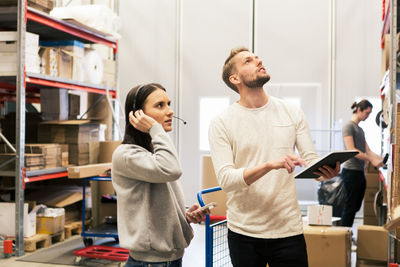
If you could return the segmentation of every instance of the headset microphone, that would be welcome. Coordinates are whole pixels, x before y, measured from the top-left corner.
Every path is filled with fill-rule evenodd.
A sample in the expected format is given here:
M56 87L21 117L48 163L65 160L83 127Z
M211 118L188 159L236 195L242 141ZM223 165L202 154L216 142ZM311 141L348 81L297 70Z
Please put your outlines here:
M188 123L186 121L176 116L173 116L173 118L177 119L183 122L184 126L185 125Z

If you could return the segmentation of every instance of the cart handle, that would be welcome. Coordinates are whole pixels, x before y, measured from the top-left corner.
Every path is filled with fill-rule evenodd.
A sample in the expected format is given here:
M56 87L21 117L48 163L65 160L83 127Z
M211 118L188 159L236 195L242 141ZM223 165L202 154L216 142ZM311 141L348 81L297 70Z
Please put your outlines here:
M221 187L219 186L215 187L209 188L208 189L204 189L197 193L197 198L200 205L202 208L205 205L203 200L202 195L205 194L217 191L220 191L221 189Z

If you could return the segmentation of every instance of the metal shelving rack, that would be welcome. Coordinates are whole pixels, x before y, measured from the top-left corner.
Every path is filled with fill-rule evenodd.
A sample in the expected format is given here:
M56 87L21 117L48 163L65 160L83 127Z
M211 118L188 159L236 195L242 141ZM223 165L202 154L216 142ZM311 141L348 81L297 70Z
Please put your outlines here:
M28 7L26 0L18 0L17 7L0 7L0 28L3 30L18 31L17 72L15 76L0 77L0 101L12 99L16 101L16 167L15 172L0 172L0 175L7 175L15 176L15 199L16 203L15 224L16 231L15 235L16 255L21 257L24 253L23 212L25 183L61 178L69 176L65 168L25 172L24 164L25 128L25 105L26 101L38 103L40 99L39 92L39 88L63 88L73 90L77 90L106 95L107 98L116 98L116 89L92 84L77 82L72 80L56 78L51 76L25 72L25 39L26 31L38 34L42 40L76 40L86 43L95 43L105 45L113 49L115 59L117 60L117 51L118 45L117 40L99 32L85 27L81 27L52 17L47 14ZM116 81L118 81L118 75L116 70ZM2 134L0 137L6 139Z
M399 103L397 93L400 88L397 88L396 81L398 71L397 70L397 42L396 38L398 31L398 0L390 0L387 8L382 31L382 45L384 42L385 34L390 33L390 50L389 73L389 80L388 85L390 89L389 95L384 96L388 98L390 122L388 127L390 132L390 140L388 144L388 150L390 154L391 164L388 164L388 169L386 170L380 169L380 178L387 190L388 194L388 217L389 221L385 226L392 223L395 218L391 218L391 210L393 207L392 196L395 177L399 175L395 167L396 163L395 161L398 161L395 151L397 151L396 146L399 146L399 140L396 140L396 125L400 122L396 122L397 118L397 107ZM392 227L390 230L389 228L388 253L388 266L392 263L394 263L396 259L400 255L396 255L396 234Z

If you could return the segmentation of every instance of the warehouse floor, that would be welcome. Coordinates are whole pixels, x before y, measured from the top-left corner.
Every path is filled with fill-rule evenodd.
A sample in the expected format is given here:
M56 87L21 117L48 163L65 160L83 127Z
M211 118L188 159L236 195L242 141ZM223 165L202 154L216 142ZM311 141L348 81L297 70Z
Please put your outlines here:
M193 225L195 236L190 245L186 250L183 260L183 266L186 267L205 267L205 248L204 225ZM72 265L59 265L33 262L19 261L17 257L12 257L8 259L0 259L0 267L36 267L63 266L67 267ZM118 264L111 262L100 262L90 261L83 266L94 266L111 267L118 266ZM356 238L357 232L357 226L362 224L362 219L356 219L353 228L354 237ZM352 267L356 266L356 253L352 251ZM80 238L79 236L74 238ZM25 255L29 255L28 253Z

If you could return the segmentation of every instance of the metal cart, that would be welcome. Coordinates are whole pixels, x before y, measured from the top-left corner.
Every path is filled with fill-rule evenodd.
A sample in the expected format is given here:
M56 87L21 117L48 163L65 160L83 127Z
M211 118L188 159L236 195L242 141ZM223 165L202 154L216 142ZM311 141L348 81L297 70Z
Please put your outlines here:
M104 259L108 260L121 261L120 266L122 266L129 256L129 250L123 248L115 247L101 246L93 245L93 238L97 237L106 238L113 238L118 242L118 235L117 226L114 224L110 224L104 223L92 228L88 230L85 229L85 220L86 214L85 210L86 194L86 183L89 181L111 181L111 177L107 176L99 176L97 177L92 177L84 179L83 183L82 216L82 231L81 236L83 237L83 241L85 248L77 250L73 252L75 256L74 263L76 265L82 264L85 258L89 258Z
M212 215L207 214L205 218L205 267L211 267L232 266L230 258L228 244L227 235L228 231L227 224L227 220L225 219L216 223L211 224L211 219ZM221 190L221 187L212 187L214 188L205 189L201 191L197 194L198 201L201 206L205 206L202 196L204 194L210 193Z
M86 193L85 195L86 189L86 183L89 181L111 181L111 176L99 176L97 177L92 177L84 179L83 184L83 192L82 215L82 231L81 235L83 239L85 246L93 245L93 238L96 237L109 238L113 238L118 241L118 235L117 226L113 224L108 224L104 223L92 228L89 230L85 230L85 221L86 213L85 209Z

